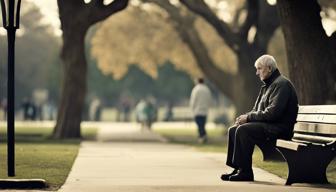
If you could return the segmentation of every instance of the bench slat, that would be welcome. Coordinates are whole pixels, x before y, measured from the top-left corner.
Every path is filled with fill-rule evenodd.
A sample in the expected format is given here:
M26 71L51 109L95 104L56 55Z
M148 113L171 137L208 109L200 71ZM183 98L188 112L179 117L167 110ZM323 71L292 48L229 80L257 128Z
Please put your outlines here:
M305 134L295 133L293 137L293 140L300 141L307 141L313 143L324 144L328 144L332 143L336 141L336 138L334 137L326 137L313 135L309 135Z
M295 142L286 140L278 139L276 143L276 146L289 149L297 151L300 145L301 146L307 146L306 144L302 143Z
M326 115L304 114L298 114L297 119L298 122L304 122L319 123L323 123L336 124L336 115Z
M305 106L299 106L299 112L297 113L314 114L336 114L336 105L307 105Z
M330 137L336 137L336 124L325 124L311 123L307 123L300 122L296 123L294 128L294 132L301 132L299 133L307 132L308 134L325 135L330 135Z

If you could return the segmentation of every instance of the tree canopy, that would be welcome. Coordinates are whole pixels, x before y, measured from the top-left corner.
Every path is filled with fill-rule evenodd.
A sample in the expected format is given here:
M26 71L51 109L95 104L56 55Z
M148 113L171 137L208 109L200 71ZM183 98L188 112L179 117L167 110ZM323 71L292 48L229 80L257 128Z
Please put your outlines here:
M167 60L175 64L177 69L186 71L193 76L199 76L201 72L198 67L194 58L189 49L181 39L169 22L165 12L155 6L131 6L126 10L108 19L98 26L96 33L92 39L92 54L97 60L99 68L106 74L113 74L114 78L118 79L125 75L130 65L134 63L138 63L141 69L153 77L157 77L158 73L157 68ZM202 38L207 46L209 52L216 63L222 69L233 73L237 72L236 63L236 58L219 37L213 29L203 20L198 18L196 24Z

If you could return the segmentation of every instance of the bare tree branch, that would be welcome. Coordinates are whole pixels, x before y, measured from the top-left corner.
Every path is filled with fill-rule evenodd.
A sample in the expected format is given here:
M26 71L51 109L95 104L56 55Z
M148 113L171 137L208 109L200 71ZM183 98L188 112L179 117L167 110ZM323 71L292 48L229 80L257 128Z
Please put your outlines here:
M257 30L255 38L254 45L259 47L263 47L267 48L267 46L271 38L276 30L280 25L280 23L277 12L276 6L271 6L273 5L268 4L266 0L259 0L259 12L257 24L256 26Z
M208 51L205 45L194 26L194 21L195 17L189 13L190 14L181 14L180 9L173 5L169 1L147 0L142 0L143 2L152 3L158 5L168 13L170 20L174 22L174 26L182 41L184 41L194 56L198 66L202 71L209 79L211 81L228 96L231 98L234 98L231 84L229 82L234 82L234 76L218 68L214 63L213 59L209 56ZM222 84L226 81L227 83Z
M87 14L89 15L88 18L89 19L91 24L94 24L105 19L111 15L126 8L128 4L129 0L115 0L109 4L108 5L104 5L103 0L93 0L95 1L91 1L88 5L89 8Z
M246 8L246 5L243 6L238 9L237 10L233 18L232 22L233 30L239 29L239 19L241 16L241 15Z
M258 0L247 0L246 2L247 12L247 16L244 23L240 29L239 33L241 38L245 40L247 39L248 33L251 27L257 23L258 19L259 8L258 4Z
M200 15L209 23L215 28L218 33L225 41L229 47L230 47L234 50L237 50L238 46L236 46L240 43L237 36L232 30L227 23L226 23L218 18L216 14L214 13L213 12L203 0L180 0L180 2L190 9L192 11L199 15Z
M61 22L61 27L63 31L65 27L66 28L67 28L71 27L71 23L79 21L82 15L82 12L85 7L84 8L85 4L84 1L71 1L57 0L59 10L59 14ZM73 16L72 21L70 22L65 16L69 14L70 12ZM76 7L76 9L73 8Z

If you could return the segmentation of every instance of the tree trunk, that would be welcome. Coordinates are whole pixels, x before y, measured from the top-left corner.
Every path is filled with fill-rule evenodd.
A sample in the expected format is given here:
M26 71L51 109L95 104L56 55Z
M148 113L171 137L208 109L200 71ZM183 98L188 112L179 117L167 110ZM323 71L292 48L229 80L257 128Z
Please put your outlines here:
M257 48L252 48L254 47L250 46L242 49L242 51L236 53L238 60L239 72L236 76L232 86L234 86L234 95L237 115L246 113L252 109L259 92L260 87L261 83L259 79L258 79L256 75L256 71L254 65L255 60L260 56L265 53L265 52Z
M294 84L297 90L300 104L325 104L334 92L335 80L335 71L333 67L336 65L336 60L334 52L336 46L331 43L332 42L331 38L328 38L322 26L320 12L320 7L316 0L303 1L299 0L277 0L277 6L286 44L289 73L290 77Z
M60 107L59 107L56 127L54 130L54 138L81 138L80 127L82 114L87 88L86 75L87 77L87 65L85 57L84 46L84 42L85 36L87 29L83 29L71 30L64 31L63 36L63 44L61 56L63 64L64 76L63 76Z
M63 45L61 53L61 57L63 64L63 78L61 95L61 99L58 111L57 122L56 126L54 130L53 137L58 138L81 138L80 126L87 88L87 84L86 80L87 76L87 65L85 57L85 35L90 26L109 17L109 16L126 8L128 4L129 0L115 0L106 5L101 0L87 2L76 0L57 0L62 31L63 31Z

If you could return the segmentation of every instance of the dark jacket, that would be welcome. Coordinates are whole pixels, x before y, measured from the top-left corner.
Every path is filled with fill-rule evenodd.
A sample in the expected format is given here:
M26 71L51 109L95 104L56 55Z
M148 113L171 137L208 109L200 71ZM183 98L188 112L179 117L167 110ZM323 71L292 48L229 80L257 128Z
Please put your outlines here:
M262 122L270 124L266 130L269 134L274 134L279 137L284 138L290 138L296 121L298 109L298 101L295 89L290 80L281 75L279 71L275 70L269 78L264 81L264 85L262 86L254 107L251 112L247 113L248 117L248 122Z

